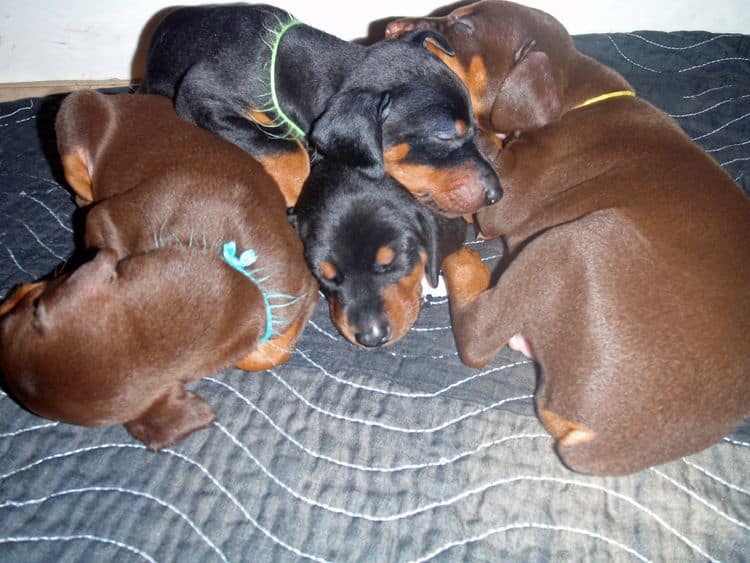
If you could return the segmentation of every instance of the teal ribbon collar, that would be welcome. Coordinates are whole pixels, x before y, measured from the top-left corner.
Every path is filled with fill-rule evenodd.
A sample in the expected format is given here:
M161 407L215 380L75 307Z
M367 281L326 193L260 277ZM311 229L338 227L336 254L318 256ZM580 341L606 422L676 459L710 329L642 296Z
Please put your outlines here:
M264 287L264 283L270 279L270 275L259 277L264 268L249 269L257 260L258 256L254 249L247 249L237 256L237 247L235 241L228 241L223 246L223 259L230 266L244 275L257 286L261 293L265 307L266 323L264 334L259 343L267 342L275 333L274 325L282 320L272 318L274 309L285 307L294 303L300 298L285 294L269 291Z

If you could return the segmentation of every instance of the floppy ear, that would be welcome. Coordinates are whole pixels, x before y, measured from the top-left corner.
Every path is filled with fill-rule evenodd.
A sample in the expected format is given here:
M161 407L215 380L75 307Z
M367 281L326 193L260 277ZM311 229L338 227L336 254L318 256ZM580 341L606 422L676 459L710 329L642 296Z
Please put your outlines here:
M441 261L439 257L439 239L438 226L434 214L424 208L420 208L417 215L422 240L427 256L426 268L425 269L432 287L437 287L439 280L440 265Z
M514 67L504 81L495 99L491 112L491 123L495 131L505 133L518 130L526 130L540 127L560 117L562 94L562 88L555 74L553 66L547 53L533 50L536 42L529 40L516 53Z
M65 178L79 199L79 203L89 203L95 199L93 192L92 181L94 166L94 160L108 129L113 126L112 108L106 96L94 90L81 90L69 94L63 101L56 117L55 127L58 149L64 169Z
M426 268L426 272L430 280L431 287L437 287L439 280L439 275L443 260L448 256L458 251L463 245L466 240L466 235L469 224L462 218L448 218L437 215L426 209L422 209L419 214L419 223L423 234L428 257Z
M333 96L324 112L313 124L310 136L312 144L325 157L330 157L363 168L374 168L375 174L383 174L384 168L382 142L382 124L388 116L391 98L389 92L379 92L358 88L341 92Z
M423 46L428 50L434 53L436 49L451 57L455 56L455 51L447 39L441 34L431 30L417 29L403 34L400 39L413 42Z
M56 307L64 304L75 306L75 304L94 296L102 285L117 278L116 266L118 261L115 253L108 249L101 249L93 259L77 268L63 283L66 290L60 294L65 297L55 301L53 306L48 309L44 301L40 301L34 313L34 321L40 329L53 323ZM67 303L73 297L73 304Z

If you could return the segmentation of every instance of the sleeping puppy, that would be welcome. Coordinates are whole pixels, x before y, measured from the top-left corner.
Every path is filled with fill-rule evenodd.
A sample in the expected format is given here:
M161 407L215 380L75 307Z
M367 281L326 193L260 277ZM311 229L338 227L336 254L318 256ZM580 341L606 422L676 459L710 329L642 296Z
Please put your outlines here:
M302 23L283 10L265 5L234 4L178 8L161 21L150 44L142 91L172 97L180 117L220 135L256 157L278 181L289 207L293 205L310 168L303 145L316 155L334 158L381 178L384 170L408 188L420 201L447 215L469 214L502 196L496 173L478 149L474 139L476 127L465 87L439 60L422 47L427 37L440 42L434 33L419 32L406 40L381 42L367 47L338 39Z
M21 287L0 307L0 365L6 387L21 404L43 417L86 426L123 423L131 434L155 451L214 421L213 409L200 397L184 388L185 383L235 365L244 370L263 370L287 360L317 301L317 285L307 270L300 241L288 223L283 196L258 162L227 142L178 118L169 99L158 96L106 95L83 90L65 98L56 120L58 146L67 179L81 204L87 206L85 241L88 248L99 249L94 258L69 274Z
M314 167L304 187L294 213L294 221L304 245L306 261L328 299L332 321L344 337L352 343L369 348L392 344L402 338L416 321L420 310L422 281L425 276L436 287L442 258L459 249L464 241L467 224L462 218L450 219L439 216L419 204L402 185L387 176L373 178L352 167L327 159Z
M535 402L541 419L556 441L558 454L571 469L587 473L622 475L689 454L714 444L740 423L750 409L750 201L713 160L687 137L674 121L635 94L622 76L577 51L565 28L548 14L509 2L487 1L460 7L446 17L398 20L390 25L391 35L424 28L445 34L456 53L440 55L468 84L480 124L506 140L491 153L505 190L504 200L477 213L478 226L487 237L503 236L509 251L496 285L490 287L490 274L476 255L466 248L446 261L445 268L455 337L462 360L473 367L485 364L506 343L539 361L542 372Z

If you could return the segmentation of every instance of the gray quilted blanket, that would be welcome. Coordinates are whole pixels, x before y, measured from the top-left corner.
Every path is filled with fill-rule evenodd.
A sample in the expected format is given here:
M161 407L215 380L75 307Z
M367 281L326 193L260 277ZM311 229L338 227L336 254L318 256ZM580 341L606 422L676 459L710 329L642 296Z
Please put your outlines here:
M528 360L506 348L486 370L472 370L459 363L452 338L446 300L427 299L416 327L396 346L377 352L360 351L345 342L331 326L323 300L290 361L279 369L253 375L230 369L191 386L213 405L219 421L160 454L148 451L121 428L85 429L43 420L23 410L8 397L0 394L0 561L338 561L747 561L750 556L750 421L707 451L624 478L591 478L567 471L559 462L532 406L537 368ZM750 191L750 37L693 32L671 33L643 32L577 37L581 49L623 73L641 95L669 113L746 191ZM16 284L36 280L69 258L80 235L80 218L64 185L55 153L52 125L59 97L0 104L0 297ZM471 243L493 265L501 252L495 242Z

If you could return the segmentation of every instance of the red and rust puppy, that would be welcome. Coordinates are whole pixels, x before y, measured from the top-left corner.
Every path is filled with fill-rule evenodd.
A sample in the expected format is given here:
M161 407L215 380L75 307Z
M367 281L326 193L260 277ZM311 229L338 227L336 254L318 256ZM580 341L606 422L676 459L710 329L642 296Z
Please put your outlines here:
M404 336L417 319L420 310L423 278L427 276L433 286L437 285L440 265L444 256L459 249L465 240L466 222L461 218L447 219L420 205L402 185L386 175L376 179L357 169L330 159L326 159L314 167L304 186L295 210L294 221L304 245L306 259L328 300L332 321L344 337L352 343L371 348L395 343Z
M41 416L87 426L123 423L132 435L157 450L214 421L214 412L202 398L184 388L184 383L235 365L246 370L263 370L285 361L317 301L317 287L305 264L302 246L287 220L284 198L259 163L227 142L178 118L169 99L157 96L105 96L90 90L71 94L62 104L56 123L58 145L66 176L80 204L87 205L85 245L99 249L95 257L67 276L20 287L0 309L0 365L7 388L20 403Z
M735 183L666 115L635 95L622 76L577 51L563 26L549 15L508 2L485 1L460 8L447 17L403 20L391 24L391 35L422 27L445 33L456 53L442 58L469 84L480 123L509 140L504 148L496 147L494 162L506 189L503 201L476 214L479 226L487 236L504 236L509 257L496 285L489 288L489 272L469 249L447 259L445 269L456 340L463 361L476 367L485 364L506 342L534 357L543 368L536 401L540 418L557 441L557 451L567 465L577 471L600 474L626 474L703 449L729 433L750 410L750 245L750 203Z
M501 192L496 173L475 144L476 127L465 86L423 46L425 40L442 41L432 33L423 31L399 40L383 41L367 46L344 41L298 21L289 12L267 5L234 4L177 8L165 17L151 40L142 91L172 97L180 116L220 135L258 158L279 181L289 206L293 206L308 171L305 153L300 154L301 142L315 154L336 159L381 176L384 170L408 188L420 201L447 215L465 215L499 199Z

